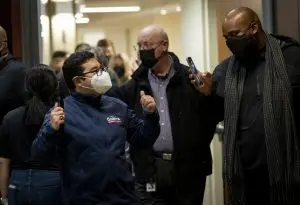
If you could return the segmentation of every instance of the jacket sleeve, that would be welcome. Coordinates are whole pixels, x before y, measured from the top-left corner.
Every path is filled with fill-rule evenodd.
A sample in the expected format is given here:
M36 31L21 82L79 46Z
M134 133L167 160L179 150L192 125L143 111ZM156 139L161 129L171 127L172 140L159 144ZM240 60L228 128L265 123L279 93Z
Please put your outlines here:
M131 145L136 147L139 149L147 148L152 146L155 142L158 137L160 132L159 117L158 113L157 112L153 113L149 113L145 112L144 113L143 119L138 118L134 112L132 110L128 109L128 110L127 133L128 141Z
M222 63L216 67L212 75L213 86L211 96L209 96L209 103L212 107L212 115L215 120L216 120L216 123L218 123L224 120L224 97L225 83L225 79L227 64L227 62L224 62Z
M33 141L31 149L31 155L33 159L38 160L42 160L47 158L49 154L49 153L53 153L57 147L58 139L58 135L56 131L51 127L50 120L50 115L51 111L49 111L46 115L42 126L35 140Z

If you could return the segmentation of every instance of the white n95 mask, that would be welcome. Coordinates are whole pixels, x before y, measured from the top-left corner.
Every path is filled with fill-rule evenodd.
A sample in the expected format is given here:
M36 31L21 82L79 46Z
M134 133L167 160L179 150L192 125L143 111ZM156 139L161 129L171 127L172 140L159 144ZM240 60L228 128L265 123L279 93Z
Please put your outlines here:
M105 94L112 86L111 78L110 77L108 72L106 71L99 71L98 73L94 75L91 79L91 85L94 90L98 93L101 94Z

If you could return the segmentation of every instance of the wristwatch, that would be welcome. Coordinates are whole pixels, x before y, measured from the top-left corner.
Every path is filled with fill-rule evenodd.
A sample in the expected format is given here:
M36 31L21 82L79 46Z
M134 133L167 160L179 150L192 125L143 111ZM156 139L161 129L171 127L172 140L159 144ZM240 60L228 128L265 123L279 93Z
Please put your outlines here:
M4 205L8 205L8 199L3 197L1 197L0 201L1 199L1 204Z

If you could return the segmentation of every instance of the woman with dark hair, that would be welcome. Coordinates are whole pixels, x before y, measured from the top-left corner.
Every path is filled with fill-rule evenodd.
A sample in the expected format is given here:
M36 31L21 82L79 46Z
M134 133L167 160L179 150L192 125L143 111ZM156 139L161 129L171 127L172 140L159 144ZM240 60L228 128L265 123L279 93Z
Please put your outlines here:
M57 160L57 149L52 153L47 153L47 160L43 161L36 161L31 158L31 146L42 124L45 115L58 99L58 82L55 74L47 65L40 65L26 71L26 86L30 97L26 104L8 113L4 118L0 128L0 167L1 171L0 178L0 187L2 196L1 201L7 204L7 196L10 205L18 205L27 204L36 205L40 204L47 205L56 205L61 203L60 175Z

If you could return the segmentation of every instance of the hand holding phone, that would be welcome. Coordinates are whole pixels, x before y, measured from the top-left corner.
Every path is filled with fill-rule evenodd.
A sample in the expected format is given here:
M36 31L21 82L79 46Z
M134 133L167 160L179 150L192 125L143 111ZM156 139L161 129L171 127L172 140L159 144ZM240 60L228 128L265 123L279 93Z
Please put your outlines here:
M199 73L191 57L187 57L186 60L190 68L190 71L193 73L197 84L200 85L202 84L200 77L199 78L198 73Z

